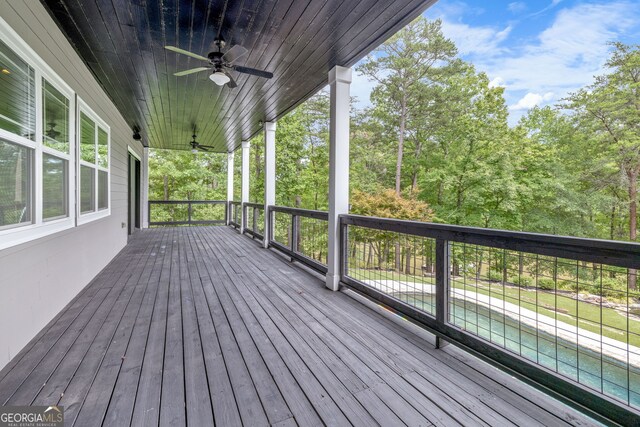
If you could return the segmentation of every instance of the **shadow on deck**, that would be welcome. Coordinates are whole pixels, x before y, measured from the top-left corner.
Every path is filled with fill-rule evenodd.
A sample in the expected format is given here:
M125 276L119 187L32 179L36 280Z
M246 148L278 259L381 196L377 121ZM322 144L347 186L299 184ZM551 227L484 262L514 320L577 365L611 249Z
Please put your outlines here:
M344 294L325 290L322 281L227 227L156 228L141 233L35 338L0 373L0 405L64 405L67 425L87 426L102 425L225 425L445 425L592 425L594 421L509 376L455 349L435 350L432 343Z

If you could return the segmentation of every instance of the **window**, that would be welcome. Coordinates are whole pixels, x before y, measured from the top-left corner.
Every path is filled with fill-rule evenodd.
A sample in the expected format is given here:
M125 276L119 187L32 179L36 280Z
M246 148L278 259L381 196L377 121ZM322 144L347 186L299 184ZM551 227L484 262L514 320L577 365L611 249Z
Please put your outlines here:
M78 185L79 209L79 223L84 222L88 219L100 217L109 214L109 164L110 140L109 127L83 102L79 99L79 181Z
M42 148L43 152L42 159L42 206L43 220L48 221L69 216L68 201L69 186L68 177L69 164L71 160L70 149L71 144L70 137L70 113L69 108L70 100L43 77L42 82Z
M67 198L68 190L68 162L60 158L44 153L43 158L43 219L50 220L65 217L69 215Z
M24 61L4 43L0 40L0 100L0 129L32 141L36 139L36 129L35 114L36 110L35 93L35 70Z
M0 139L0 230L7 228L31 223L33 216L32 185L32 178L33 150L23 146L9 142Z
M75 93L0 19L0 237L0 249L24 242L75 226L75 216L72 208L75 203L74 185L71 179L75 165Z

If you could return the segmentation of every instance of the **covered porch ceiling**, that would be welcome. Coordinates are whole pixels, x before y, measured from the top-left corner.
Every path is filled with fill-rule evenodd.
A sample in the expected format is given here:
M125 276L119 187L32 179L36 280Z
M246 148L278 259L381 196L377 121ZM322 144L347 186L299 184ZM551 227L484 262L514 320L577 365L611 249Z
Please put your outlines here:
M132 128L139 128L145 145L155 148L190 149L189 141L195 127L199 144L214 146L214 151L224 152L233 150L260 130L260 122L278 119L327 84L327 72L336 65L351 66L426 9L437 0L235 0L162 0L41 0L50 13ZM214 40L221 35L229 47L238 44L249 50L236 64L272 72L275 76L270 80L230 71L238 84L237 88L219 87L208 78L210 71L179 77L173 76L175 72L205 65L202 61L166 50L164 46L171 45L205 56L215 49Z

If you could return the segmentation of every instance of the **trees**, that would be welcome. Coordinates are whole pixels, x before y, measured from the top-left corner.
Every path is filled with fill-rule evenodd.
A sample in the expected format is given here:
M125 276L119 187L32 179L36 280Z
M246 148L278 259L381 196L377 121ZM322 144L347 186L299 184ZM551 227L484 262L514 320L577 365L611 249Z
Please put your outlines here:
M618 175L626 191L628 207L629 240L637 241L637 229L638 179L640 172L640 45L632 46L614 42L611 56L605 65L611 72L596 77L593 84L570 95L567 99L567 109L571 111L577 127L585 134L585 138L596 147L607 160L616 166L610 171ZM635 271L631 271L629 282L630 288L635 289L636 279ZM603 162L601 168L609 168L613 165Z
M196 154L186 151L151 149L149 157L149 200L226 200L226 153L208 153L200 152Z
M418 113L430 104L424 93L434 88L439 78L448 72L457 51L453 42L445 38L441 32L441 20L429 21L421 16L398 32L382 45L358 67L357 71L375 80L378 84L374 89L371 96L374 106L374 114L397 134L397 149L395 173L395 190L397 195L401 194L405 139L407 134L407 123L413 118L426 118Z

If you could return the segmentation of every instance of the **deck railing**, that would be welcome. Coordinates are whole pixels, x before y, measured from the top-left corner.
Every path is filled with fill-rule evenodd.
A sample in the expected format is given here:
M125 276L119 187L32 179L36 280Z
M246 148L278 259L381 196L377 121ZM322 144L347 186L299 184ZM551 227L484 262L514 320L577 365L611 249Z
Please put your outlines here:
M628 243L524 233L348 215L341 217L342 282L373 299L383 303L434 332L440 339L459 345L521 377L615 420L637 423L640 406L640 320L637 302L640 295L636 287L636 272L640 267L640 245Z
M204 225L217 225L226 223L227 207L227 202L223 200L211 200L203 201L183 200L179 201L173 200L169 201L149 200L148 205L148 214L149 226Z
M327 233L328 212L275 206L270 206L269 210L271 229L271 238L269 244L297 261L306 265L321 273L326 274L327 270L327 252L328 248Z
M241 206L242 206L241 202L237 201L229 201L228 204L228 212L229 224L238 230L241 226L242 216Z
M262 204L245 202L242 205L242 217L244 233L250 235L253 239L264 240L264 205Z
M437 346L452 343L466 350L575 406L586 408L608 419L631 425L640 419L640 295L637 273L640 268L640 244L456 226L342 214L340 218L341 280L343 284L392 309L435 334ZM327 273L327 212L269 205L270 246L321 273ZM243 204L245 227L248 235L262 237L256 211L263 205Z

